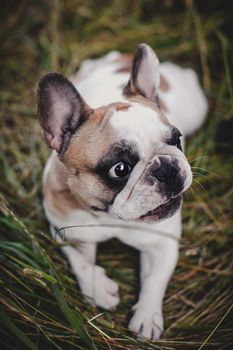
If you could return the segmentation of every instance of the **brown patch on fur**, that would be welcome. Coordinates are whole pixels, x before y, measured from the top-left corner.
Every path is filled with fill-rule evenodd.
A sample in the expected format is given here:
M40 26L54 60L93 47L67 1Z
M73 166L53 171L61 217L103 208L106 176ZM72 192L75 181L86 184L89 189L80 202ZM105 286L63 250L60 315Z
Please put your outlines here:
M164 92L166 92L170 90L170 86L166 78L161 74L160 75L160 90Z
M159 99L159 105L161 109L165 112L169 111L168 110L164 102L160 97Z
M50 212L55 216L64 217L68 215L71 210L78 209L90 209L90 207L95 207L101 210L106 210L113 201L117 192L113 189L108 187L94 170L100 160L100 157L107 153L113 144L118 142L118 136L108 121L114 110L127 110L131 106L130 102L136 102L153 109L159 114L162 121L168 123L167 119L157 105L149 100L139 95L135 95L129 99L129 103L123 103L119 102L104 106L96 109L71 138L69 145L64 155L60 156L60 161L55 154L51 162L50 166L44 186L44 195L47 206Z
M86 122L81 126L71 138L67 151L63 155L58 158L54 153L44 185L44 197L49 210L54 216L65 217L73 209L88 209L91 207L95 207L101 210L106 210L116 195L115 191L106 186L106 185L93 170L99 161L100 156L106 154L112 145L117 142L117 136L108 121L108 115L111 116L111 110L125 110L129 108L131 104L118 102L96 109Z
M72 137L67 151L61 159L67 169L69 174L68 179L68 185L73 195L79 199L81 204L84 208L88 208L91 206L96 207L104 211L113 200L115 196L115 191L109 188L94 171L95 167L100 162L100 157L107 153L112 145L118 141L117 136L108 121L110 119L107 117L112 115L111 110L125 110L129 108L131 104L118 102L105 106L96 109L86 122L82 126Z
M111 106L117 111L128 110L126 109L130 108L131 105L127 103L117 102L118 103L114 103L109 106Z
M131 79L130 79L127 84L124 88L123 91L123 95L127 98L129 99L135 97L139 96L139 93L137 89L136 90L136 86L131 82ZM140 95L140 96L144 97L141 94Z
M105 127L103 129L101 124L106 116L111 115L110 111L113 108L118 110L128 108L129 104L117 103L101 107L96 109L87 121L82 125L81 129L76 132L71 139L69 147L67 151L64 156L64 162L68 167L76 170L93 168L95 166L99 159L100 154L105 154L112 143L116 140L116 136L114 132L109 123L105 123Z
M55 154L51 162L51 166L45 179L43 191L44 197L45 200L50 212L55 215L60 217L64 217L73 209L78 209L80 206L73 194L71 193L67 183L68 177L65 167L61 162Z
M132 62L133 56L129 54L122 54L120 57L115 60L115 62L119 62L120 65L119 68L117 68L115 72L118 73L130 73L131 71L132 66Z
M100 123L99 124L102 129L106 126L110 118L114 111L121 111L126 110L131 106L127 103L118 102L109 105L106 112L103 117Z

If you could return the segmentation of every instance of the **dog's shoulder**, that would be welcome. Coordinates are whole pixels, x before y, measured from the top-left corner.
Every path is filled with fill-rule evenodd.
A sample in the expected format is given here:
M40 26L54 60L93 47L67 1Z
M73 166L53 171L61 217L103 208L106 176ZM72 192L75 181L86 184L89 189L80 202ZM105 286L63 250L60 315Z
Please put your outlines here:
M44 172L43 177L44 199L52 212L57 213L62 216L65 216L70 210L75 209L79 209L79 204L70 190L67 183L67 171L65 167L58 157L56 152L52 152L47 162Z

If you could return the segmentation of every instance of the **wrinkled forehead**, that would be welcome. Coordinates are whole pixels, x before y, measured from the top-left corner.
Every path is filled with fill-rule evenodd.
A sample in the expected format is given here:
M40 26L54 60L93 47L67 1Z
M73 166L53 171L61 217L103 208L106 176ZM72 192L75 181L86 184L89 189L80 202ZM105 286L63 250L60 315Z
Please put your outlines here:
M148 153L150 148L159 145L166 137L170 129L170 125L167 120L160 111L155 108L152 108L148 106L137 103L130 103L128 110L114 110L110 118L109 122L112 128L120 139L129 141L138 146L142 154L141 155L142 157Z

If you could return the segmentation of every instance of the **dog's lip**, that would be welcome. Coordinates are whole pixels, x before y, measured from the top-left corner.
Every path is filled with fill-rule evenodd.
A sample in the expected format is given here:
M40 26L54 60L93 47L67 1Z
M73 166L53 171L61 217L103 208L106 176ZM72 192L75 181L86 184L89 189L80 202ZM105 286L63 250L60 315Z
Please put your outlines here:
M152 217L156 217L156 216L160 217L161 214L164 209L168 211L169 213L170 209L172 209L174 205L178 205L181 201L182 197L181 198L181 194L180 194L175 197L173 197L169 200L152 210L149 211L145 214L139 217L138 220L141 221L145 220Z

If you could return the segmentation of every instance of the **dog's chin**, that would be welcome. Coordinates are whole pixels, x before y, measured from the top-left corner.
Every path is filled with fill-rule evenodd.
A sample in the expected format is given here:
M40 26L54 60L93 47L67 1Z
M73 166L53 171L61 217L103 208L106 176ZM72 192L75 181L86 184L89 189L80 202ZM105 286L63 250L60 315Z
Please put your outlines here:
M177 197L173 198L167 202L141 216L136 220L139 222L145 222L152 223L157 222L161 220L166 219L174 215L180 207L181 205L182 200L182 196L178 195Z

